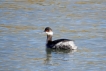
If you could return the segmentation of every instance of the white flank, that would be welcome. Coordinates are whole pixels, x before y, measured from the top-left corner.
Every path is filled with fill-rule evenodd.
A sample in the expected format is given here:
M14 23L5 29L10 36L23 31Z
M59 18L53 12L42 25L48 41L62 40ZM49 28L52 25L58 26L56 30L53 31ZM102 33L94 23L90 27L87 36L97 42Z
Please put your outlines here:
M77 45L76 47L73 41L68 41L66 42L60 42L55 45L56 47L63 46L68 46L72 48L70 49L77 49Z
M44 32L48 35L53 35L53 32L51 31L47 32Z

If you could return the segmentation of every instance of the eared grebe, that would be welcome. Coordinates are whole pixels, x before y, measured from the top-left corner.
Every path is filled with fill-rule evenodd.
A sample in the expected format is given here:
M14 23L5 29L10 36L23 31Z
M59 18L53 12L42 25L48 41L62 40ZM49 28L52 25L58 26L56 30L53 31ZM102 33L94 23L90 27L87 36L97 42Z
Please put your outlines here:
M76 47L74 43L72 40L66 39L59 39L52 41L53 32L51 28L50 27L46 27L44 31L47 35L47 42L46 46L49 48L60 49L73 49L71 50L76 49L77 49L77 45Z

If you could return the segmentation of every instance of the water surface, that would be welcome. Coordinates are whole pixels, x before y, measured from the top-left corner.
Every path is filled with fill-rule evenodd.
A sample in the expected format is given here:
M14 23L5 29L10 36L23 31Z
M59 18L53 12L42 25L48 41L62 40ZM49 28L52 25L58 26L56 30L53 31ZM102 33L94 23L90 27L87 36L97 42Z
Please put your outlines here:
M54 0L1 0L0 3L0 71L79 71L77 70L84 71L105 71L106 69L106 1L104 0ZM53 29L54 33L53 39L64 38L68 38L74 40L75 40L75 44L78 46L78 50L74 51L70 51L69 53L66 52L46 50L45 44L46 42L46 36L43 32L44 28L48 26Z

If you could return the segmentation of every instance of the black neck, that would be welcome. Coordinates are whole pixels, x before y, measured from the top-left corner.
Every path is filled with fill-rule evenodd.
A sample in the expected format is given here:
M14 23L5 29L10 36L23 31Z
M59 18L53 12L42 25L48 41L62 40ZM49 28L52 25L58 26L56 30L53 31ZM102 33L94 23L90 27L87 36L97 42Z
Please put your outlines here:
M47 35L47 42L51 42L52 40L52 36L51 35Z

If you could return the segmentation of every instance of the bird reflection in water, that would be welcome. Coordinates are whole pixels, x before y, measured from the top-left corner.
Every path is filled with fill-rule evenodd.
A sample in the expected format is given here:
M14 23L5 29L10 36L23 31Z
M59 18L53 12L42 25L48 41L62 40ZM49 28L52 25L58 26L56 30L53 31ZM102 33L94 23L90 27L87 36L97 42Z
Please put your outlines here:
M55 60L57 59L57 60L64 60L64 61L67 61L68 60L68 57L65 57L72 54L78 50L62 50L61 48L59 51L58 49L51 49L51 48L46 48L46 59L44 60L44 64L47 64L47 65L53 65L54 63L52 62L53 60L52 59L55 59ZM58 56L58 58L52 56L52 54L60 54L60 56ZM62 55L62 56L61 55ZM61 56L61 57L60 57Z

